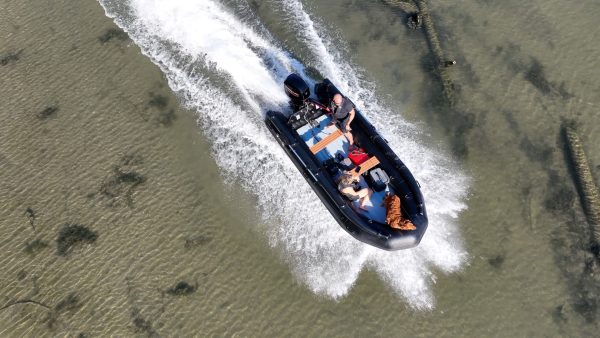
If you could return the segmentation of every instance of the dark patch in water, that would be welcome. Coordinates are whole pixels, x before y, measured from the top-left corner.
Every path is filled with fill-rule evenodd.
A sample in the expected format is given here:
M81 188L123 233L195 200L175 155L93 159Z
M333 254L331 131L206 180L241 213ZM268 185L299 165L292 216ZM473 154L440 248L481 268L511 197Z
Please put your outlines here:
M562 212L570 210L573 206L575 198L575 195L572 190L567 187L564 183L553 182L551 181L549 185L550 192L544 203L545 207L549 210L555 212Z
M75 310L81 307L82 303L81 305L79 298L76 294L72 293L62 300L54 307L56 312L64 312L68 311Z
M502 111L503 114L511 130L517 135L521 133L520 127L517 121L514 116L514 113L509 111Z
M159 123L164 126L171 126L173 122L177 117L175 113L174 109L168 109L168 110L160 112L158 115L157 119L158 123Z
M34 223L36 216L35 211L30 207L28 207L25 212L25 214L27 217L34 231L36 230L35 227Z
M125 190L125 194L128 200L128 205L132 206L132 200L131 195L134 188L146 181L146 178L142 175L133 170L129 171L125 171L119 167L115 167L112 178L104 182L101 188L101 193L110 198L115 198L121 195Z
M67 312L74 311L78 310L82 305L78 296L74 293L69 294L69 295L54 306L53 311L49 312L46 319L48 328L53 331L57 326L60 314Z
M9 63L13 63L19 60L20 56L23 51L23 49L22 49L17 52L10 52L0 55L0 64L1 66L5 66L9 64Z
M52 105L45 108L45 109L37 113L37 115L38 119L43 120L48 118L56 114L57 111L58 113L59 107L55 105Z
M212 241L212 238L208 236L203 235L200 235L189 238L186 238L185 241L184 247L189 250L209 243Z
M564 305L562 304L558 306L552 311L552 316L554 321L558 324L559 324L563 323L567 321L567 318L564 312Z
M175 296L179 296L188 295L195 292L197 289L197 284L193 285L193 286L184 281L179 281L175 286L168 289L166 291L167 294Z
M596 319L597 310L598 310L597 298L590 294L590 290L581 290L578 298L573 305L573 309L585 319L589 323L594 323Z
M548 146L542 145L538 145L534 143L530 140L528 136L522 137L519 147L526 155L530 160L542 163L543 164L548 164L552 161L553 148Z
M596 259L600 259L600 244L593 242L590 246L590 251L594 256Z
M544 72L544 68L538 60L534 59L531 64L529 69L525 73L525 79L531 83L539 90L544 94L548 94L552 93L552 86L550 82L546 78Z
M31 242L27 242L25 246L24 251L29 254L35 255L36 254L43 249L49 246L47 242L39 239L37 239Z
M114 39L116 39L120 41L125 41L129 39L129 37L127 33L120 29L116 28L110 28L105 31L102 35L98 37L99 42L103 44L105 44Z
M524 75L525 79L537 88L541 92L545 95L556 95L566 99L573 97L573 95L566 91L564 81L560 86L556 84L549 81L546 77L544 67L538 59L532 58L531 64L529 65L528 69L525 70Z
M149 107L154 107L159 109L163 109L167 107L169 99L166 97L158 94L150 93L151 98L148 103Z
M75 224L69 224L64 226L60 231L57 238L57 254L61 256L66 256L70 251L73 246L80 244L90 244L95 242L98 236L97 232L89 230L87 227L81 225Z
M174 120L176 120L177 116L175 113L175 109L169 107L169 101L168 97L158 94L151 92L150 95L151 98L147 104L147 109L150 109L156 112L156 120L160 125L167 126L171 126Z
M27 274L25 270L21 270L17 275L18 280L22 281L23 280L27 277Z
M488 263L493 267L497 269L501 267L503 264L505 260L505 256L503 255L498 255L494 257L489 259L488 258Z
M132 318L133 324L135 328L135 332L140 333L145 333L149 337L159 337L158 333L154 329L151 322L145 319L141 316L140 311L135 307L132 312Z
M110 206L116 206L118 203L121 197L124 197L128 206L132 208L133 206L133 200L132 196L136 187L146 182L146 177L133 168L143 162L139 155L131 154L130 155L126 155L121 159L120 164L114 166L112 175L104 180L100 188L100 193L104 196L110 199ZM94 194L88 196L92 197Z
M255 0L251 0L250 2L249 0L249 5L254 11L258 11L260 8L262 4L258 2Z

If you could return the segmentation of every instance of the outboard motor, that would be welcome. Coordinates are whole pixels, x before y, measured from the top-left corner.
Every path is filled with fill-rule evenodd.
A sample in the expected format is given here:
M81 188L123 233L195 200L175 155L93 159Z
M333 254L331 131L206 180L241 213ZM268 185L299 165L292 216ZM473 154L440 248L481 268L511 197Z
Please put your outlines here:
M284 88L285 92L290 99L295 111L296 110L305 104L303 103L308 99L310 95L310 91L309 87L306 83L298 74L293 73L288 76L284 82Z

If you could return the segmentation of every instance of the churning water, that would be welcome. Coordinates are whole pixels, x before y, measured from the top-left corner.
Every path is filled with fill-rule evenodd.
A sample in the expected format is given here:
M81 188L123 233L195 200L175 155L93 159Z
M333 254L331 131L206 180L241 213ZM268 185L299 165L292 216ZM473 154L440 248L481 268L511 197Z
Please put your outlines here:
M173 0L166 2L147 0L114 1L100 0L108 16L124 29L148 57L162 69L171 87L188 107L196 111L202 131L211 142L213 156L226 180L239 184L256 197L257 207L268 227L266 236L273 247L280 249L297 278L316 293L338 298L347 294L363 268L371 268L398 294L414 308L433 308L435 301L431 288L437 272L448 273L459 270L467 261L468 256L462 245L456 218L466 206L469 179L446 154L427 145L427 131L402 120L400 109L384 106L374 95L375 84L368 82L344 56L343 42L334 40L316 15L304 9L300 1L284 0L271 3L285 14L279 18L298 28L297 40L304 44L317 62L314 67L324 76L329 78L352 99L388 140L390 144L421 184L429 216L429 228L418 248L396 252L385 252L357 242L338 225L263 125L262 118L267 109L287 110L287 100L282 89L282 82L291 71L307 77L302 61L292 56L261 21L259 16L243 3L227 6L213 0Z

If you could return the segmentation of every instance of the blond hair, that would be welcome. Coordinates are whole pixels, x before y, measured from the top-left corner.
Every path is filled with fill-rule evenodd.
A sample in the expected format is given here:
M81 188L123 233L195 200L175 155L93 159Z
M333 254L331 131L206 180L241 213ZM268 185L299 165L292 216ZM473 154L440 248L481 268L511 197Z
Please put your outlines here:
M346 172L341 176L340 180L340 184L341 183L345 185L352 184L357 180L351 172Z

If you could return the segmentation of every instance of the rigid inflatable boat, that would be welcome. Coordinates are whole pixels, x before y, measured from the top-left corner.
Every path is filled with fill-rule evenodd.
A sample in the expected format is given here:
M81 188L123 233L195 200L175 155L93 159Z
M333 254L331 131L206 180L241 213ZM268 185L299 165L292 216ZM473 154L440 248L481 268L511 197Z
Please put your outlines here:
M350 125L355 145L360 148L364 157L361 163L354 163L357 159L349 160L356 147L350 149L348 141L334 123L332 126L329 107L334 95L342 93L327 79L316 84L314 92L316 98L311 98L309 86L298 74L290 74L284 82L284 89L289 98L293 113L288 116L278 111L267 111L265 122L268 128L333 216L343 228L358 240L384 250L397 250L410 248L418 245L427 228L428 222L424 201L419 184L409 170L388 145L388 143L355 107L355 116ZM355 170L360 173L358 185L363 188L368 187L372 189L373 194L363 209L358 207L359 202L350 200L338 190L338 179L345 170ZM400 198L403 217L409 219L417 227L413 230L396 230L386 223L386 209L381 203L388 192Z

